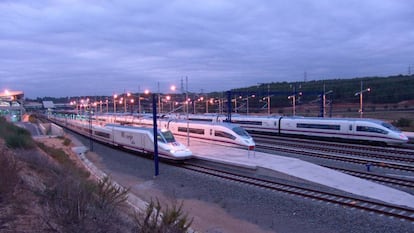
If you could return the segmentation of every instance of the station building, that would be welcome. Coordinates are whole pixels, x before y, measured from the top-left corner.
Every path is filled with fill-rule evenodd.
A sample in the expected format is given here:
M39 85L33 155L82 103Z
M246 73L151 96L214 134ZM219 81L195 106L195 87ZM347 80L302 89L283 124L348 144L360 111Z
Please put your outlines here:
M22 117L25 112L24 103L24 95L23 91L14 91L6 90L2 92L0 92L0 116L6 117L5 118L9 121L15 122L17 121L21 121Z

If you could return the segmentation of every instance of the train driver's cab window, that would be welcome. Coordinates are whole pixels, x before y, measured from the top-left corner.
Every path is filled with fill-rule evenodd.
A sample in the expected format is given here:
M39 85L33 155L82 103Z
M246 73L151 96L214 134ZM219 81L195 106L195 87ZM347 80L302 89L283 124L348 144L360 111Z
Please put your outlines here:
M368 126L357 126L356 130L362 132L381 133L379 134L388 134L388 132L382 129L377 128Z
M215 132L215 136L219 137L228 138L232 140L235 140L236 137L226 132L217 130Z
M250 136L247 132L247 131L240 127L234 127L233 130L235 133L241 136L246 138L250 138Z
M172 133L170 133L172 132L168 130L166 131L162 131L161 133L166 142L169 143L175 142L175 139Z

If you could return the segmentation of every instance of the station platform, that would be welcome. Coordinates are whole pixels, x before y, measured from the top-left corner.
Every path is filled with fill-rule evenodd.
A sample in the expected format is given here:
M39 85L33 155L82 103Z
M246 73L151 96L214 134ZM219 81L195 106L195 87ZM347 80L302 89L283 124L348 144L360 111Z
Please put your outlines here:
M346 174L308 162L303 161L299 159L258 152L239 149L221 145L217 145L193 139L190 139L190 143L189 147L195 158L248 168L255 169L260 167L269 169L306 180L347 192L357 195L364 196L385 202L408 207L414 208L414 195L363 179ZM187 142L185 138L175 138L186 146Z

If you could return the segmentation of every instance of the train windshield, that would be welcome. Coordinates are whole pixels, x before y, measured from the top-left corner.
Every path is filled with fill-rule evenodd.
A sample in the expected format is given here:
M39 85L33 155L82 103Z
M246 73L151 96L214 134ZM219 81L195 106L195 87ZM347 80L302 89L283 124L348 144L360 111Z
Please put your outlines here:
M388 123L383 122L381 125L395 132L401 133L400 132L402 131L400 130L394 126Z
M234 127L232 130L237 134L243 137L250 138L251 138L249 134L244 129L240 127Z
M175 142L175 139L172 133L170 132L172 131L167 130L159 131L158 136L158 140L160 141L164 141L166 143L170 143Z

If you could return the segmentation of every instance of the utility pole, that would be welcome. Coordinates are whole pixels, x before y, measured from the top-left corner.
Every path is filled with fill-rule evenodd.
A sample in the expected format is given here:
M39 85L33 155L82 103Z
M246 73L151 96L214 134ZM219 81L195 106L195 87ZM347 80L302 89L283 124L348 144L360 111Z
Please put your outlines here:
M189 128L189 110L188 93L188 78L186 75L186 99L187 109L186 113L187 117L186 115L187 121L187 146L190 146Z
M360 109L359 107L360 118L364 117L363 116L363 93L365 92L369 92L372 90L369 88L367 88L363 90L363 82L361 79L360 87L360 91L355 93L355 96L359 95L360 99Z

